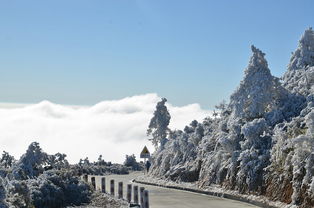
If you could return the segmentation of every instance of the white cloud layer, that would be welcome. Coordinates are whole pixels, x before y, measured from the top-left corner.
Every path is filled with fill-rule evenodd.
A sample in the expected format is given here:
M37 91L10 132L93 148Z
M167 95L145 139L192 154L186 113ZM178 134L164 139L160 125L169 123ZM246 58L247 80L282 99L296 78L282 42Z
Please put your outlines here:
M60 105L45 101L35 104L23 106L14 104L6 105L0 104L0 150L4 150L18 158L26 151L27 147L31 142L35 141L39 142L43 150L51 154L59 152L67 154L68 160L72 163L76 163L81 158L88 157L92 161L96 160L101 153L106 161L119 162L123 162L126 154L135 154L139 160L139 153L146 144L152 153L153 149L146 135L146 130L155 109L156 103L162 99L155 94L147 94L137 96L129 97L119 100L107 101L101 102L93 106L70 106ZM210 111L204 110L197 104L193 104L180 107L173 106L168 103L167 105L172 118L170 124L170 129L181 129L195 119L201 120L210 114Z

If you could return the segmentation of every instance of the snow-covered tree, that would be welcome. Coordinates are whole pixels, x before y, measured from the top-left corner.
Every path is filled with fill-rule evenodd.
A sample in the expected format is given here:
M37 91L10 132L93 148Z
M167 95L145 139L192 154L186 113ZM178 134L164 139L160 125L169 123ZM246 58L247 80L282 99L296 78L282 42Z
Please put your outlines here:
M4 202L6 197L6 193L5 188L3 183L3 179L4 178L0 177L0 208L6 208L8 207L6 203Z
M169 125L171 117L165 104L167 101L167 99L163 97L161 101L157 103L156 110L155 110L153 118L151 120L147 130L147 135L153 137L150 139L157 150L158 145L159 145L163 146L169 131L168 125Z
M65 168L69 167L69 163L66 158L67 156L66 154L58 153L57 153L53 155L49 155L47 158L49 159L47 159L47 163L48 167L52 169L53 168L58 169Z
M216 119L206 119L201 123L194 121L182 130L169 131L168 139L163 148L159 148L152 156L153 163L149 174L174 181L196 181L201 188L213 184L219 184L225 188L236 190L242 193L265 194L271 199L278 200L303 207L314 207L314 201L314 79L313 52L314 32L310 29L303 35L298 48L292 57L287 71L281 84L278 78L272 76L263 52L252 46L253 54L245 71L245 75L238 88L232 95L229 104L223 103L216 107L220 113Z
M4 166L2 167L7 168L12 167L12 165L13 165L15 161L14 157L9 154L8 152L4 151L3 152L2 157L0 159L0 166Z
M224 100L217 105L215 105L215 107L218 111L219 112L215 112L221 116L219 117L227 115L231 112L228 112L227 108L228 110L228 107L227 102ZM215 114L214 116L215 111L214 111L213 116L216 118Z
M292 70L296 70L312 66L314 66L314 32L311 27L309 29L305 30L305 31L301 38L299 42L299 45L297 49L293 54L290 60L290 62L288 66L288 70L290 71Z
M272 76L268 67L268 64L265 58L265 54L260 50L253 46L251 47L253 54L250 59L249 64L245 71L245 75L238 88L230 97L230 105L233 110L234 117L239 117L249 119L259 118L265 115L265 113L270 112L273 108L280 95L280 84L277 78Z
M261 191L263 183L264 172L264 168L269 165L270 152L271 144L271 138L268 134L269 130L266 120L264 118L260 118L247 123L241 128L241 132L244 137L244 141L240 142L241 146L241 151L238 160L240 162L239 166L239 170L237 176L237 185L241 192L248 191Z
M78 163L79 166L82 166L83 164L83 159L80 159Z
M185 126L184 131L185 133L189 134L194 132L196 127L197 127L198 123L199 124L197 120L193 120L190 124L189 126Z
M132 168L132 170L139 170L141 169L140 164L136 161L136 157L133 153L132 155L126 155L126 156L125 160L123 164L128 167Z
M86 157L83 161L84 165L90 165L90 162L88 157Z
M310 137L314 138L314 110L312 110L311 113L308 114L306 122L307 122L308 130L307 132L309 136L312 136Z
M198 123L196 127L195 128L194 134L192 134L190 138L192 143L196 146L197 146L204 136L204 128L202 124Z
M299 94L307 97L310 93L314 94L314 32L311 27L304 32L304 33L300 40L297 48L291 57L287 72L283 76L284 83L283 83L286 88L293 93Z
M293 168L293 187L294 191L292 196L293 202L298 205L301 204L304 199L302 199L303 191L307 189L309 194L313 194L313 189L312 191L310 185L314 177L314 131L313 133L314 125L314 108L306 117L306 126L308 126L308 130L302 134L291 140L291 145L294 151L290 153L292 157L291 161Z
M102 166L106 165L106 162L104 160L102 155L99 155L98 159L97 160L97 165Z

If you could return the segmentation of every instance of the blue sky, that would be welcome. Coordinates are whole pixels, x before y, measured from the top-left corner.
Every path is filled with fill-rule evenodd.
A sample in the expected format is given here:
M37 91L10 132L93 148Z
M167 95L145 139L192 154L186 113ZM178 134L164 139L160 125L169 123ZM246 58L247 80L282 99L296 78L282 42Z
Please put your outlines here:
M75 0L33 1L0 0L0 102L34 103L43 100L49 100L56 103L81 105L94 104L100 101L148 93L156 93L160 96L168 98L169 102L176 105L183 105L191 103L200 103L203 108L211 108L223 99L227 99L242 79L244 69L247 65L250 54L250 45L253 44L265 52L272 73L280 77L285 71L292 51L297 47L298 40L306 28L314 25L314 1L308 0L301 1L277 0L258 1L248 0L231 1L223 0L218 1L152 0Z

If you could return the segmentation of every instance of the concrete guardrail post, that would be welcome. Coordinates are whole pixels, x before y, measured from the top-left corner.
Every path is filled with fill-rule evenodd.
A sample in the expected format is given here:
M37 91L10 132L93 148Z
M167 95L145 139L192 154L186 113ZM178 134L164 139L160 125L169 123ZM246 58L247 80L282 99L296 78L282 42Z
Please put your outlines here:
M119 182L118 185L118 198L121 199L123 198L123 182Z
M87 184L88 182L88 175L86 174L84 176L83 174L83 179Z
M106 193L106 182L105 177L102 177L101 180L101 189L102 193Z
M112 180L114 179L110 180L110 193L113 197L115 193L114 186L114 180Z
M149 197L148 190L144 190L144 208L149 208Z
M132 186L131 184L127 184L127 200L130 204L131 200Z
M133 189L133 199L135 204L139 204L138 188L138 187L139 186L134 186Z
M140 187L140 203L141 207L144 207L144 193L143 193L145 189L144 187Z
M95 177L91 177L91 182L94 189L95 191L96 189L96 182Z

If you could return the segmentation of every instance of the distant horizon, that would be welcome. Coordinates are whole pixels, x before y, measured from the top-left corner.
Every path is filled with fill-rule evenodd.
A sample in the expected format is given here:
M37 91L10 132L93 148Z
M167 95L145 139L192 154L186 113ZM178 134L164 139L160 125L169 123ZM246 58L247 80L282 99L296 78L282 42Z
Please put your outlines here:
M51 100L47 99L43 99L36 102L37 101L31 102L21 102L1 101L0 99L0 108L12 108L12 106L21 107L31 105L38 104L42 102L46 102L46 101L54 104L63 105L71 107L90 107L98 104L102 102L119 100L124 99L129 97L140 96L150 94L155 94L162 98L163 97L157 94L158 93L150 92L152 93L137 94L119 98L114 99L100 100L90 104L83 104L67 103L63 103L55 102ZM180 107L193 104L197 104L201 106L202 107L199 103L193 102L195 103L188 103L184 105L178 105L178 107ZM209 110L214 110L214 108L206 108ZM170 99L166 97L165 97L168 101Z

